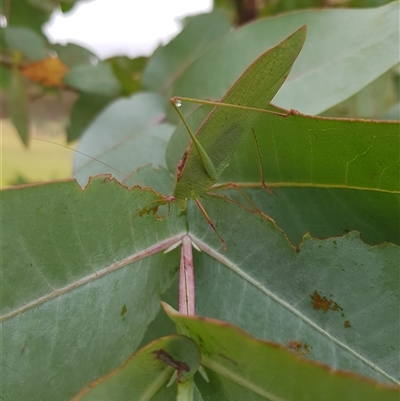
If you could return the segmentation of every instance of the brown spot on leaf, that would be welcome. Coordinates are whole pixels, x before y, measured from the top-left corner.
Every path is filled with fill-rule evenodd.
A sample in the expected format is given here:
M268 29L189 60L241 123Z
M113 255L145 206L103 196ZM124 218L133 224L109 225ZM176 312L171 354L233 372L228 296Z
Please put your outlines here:
M302 347L302 342L294 340L288 340L287 342L287 346L292 349L297 350Z
M322 309L323 313L327 313L329 310L334 311L343 310L338 304L331 299L327 299L324 295L323 297L319 294L317 290L314 290L313 294L310 296L312 301L313 307L314 310L318 310Z
M303 348L305 353L310 354L311 352L311 348L309 344L308 343L304 343Z
M189 368L187 364L181 361L178 361L173 358L172 355L163 349L160 349L152 352L155 354L157 359L161 360L161 361L177 370L177 380L178 384L181 380L181 377L183 372L189 372Z
M123 305L123 306L121 310L120 315L123 316L127 311L126 305Z
M311 353L311 348L308 343L304 342L303 344L301 341L295 340L288 340L287 342L287 346L292 349L298 352L299 355L302 355Z
M344 323L344 327L346 328L350 328L351 326L349 320L346 320Z

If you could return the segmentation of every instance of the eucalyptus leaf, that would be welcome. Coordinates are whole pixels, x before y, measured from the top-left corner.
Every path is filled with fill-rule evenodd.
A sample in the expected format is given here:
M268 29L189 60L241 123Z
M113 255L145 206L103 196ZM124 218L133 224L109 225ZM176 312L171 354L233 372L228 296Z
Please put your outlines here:
M371 118L378 119L382 118L389 109L400 100L397 92L398 82L396 82L396 73L391 69L379 77L356 94L330 109L323 113L324 116L358 118Z
M112 68L108 63L100 62L96 65L77 65L71 68L69 72L65 75L64 80L65 83L83 92L101 95L112 96L119 95L121 88L118 80L114 74Z
M208 376L212 379L210 385L203 384L199 391L206 393L208 400L215 400L226 399L231 401L248 399L260 401L265 400L305 400L382 401L397 400L399 393L395 387L380 385L356 375L352 375L347 372L335 371L321 364L311 363L300 357L294 352L274 344L254 339L246 333L229 324L211 319L192 316L179 315L167 308L170 318L197 341L202 353L202 363L207 369ZM213 387L211 393L206 387Z
M400 321L397 313L400 300L399 279L400 248L392 244L368 245L361 240L358 233L353 232L341 237L319 239L306 235L299 247L294 247L288 240L284 232L267 216L249 212L238 204L212 196L202 196L201 202L227 244L227 251L223 253L221 244L194 203L189 203L188 216L190 236L202 252L195 252L196 296L196 313L230 322L243 328L254 336L286 345L290 339L309 344L310 350L303 356L320 361L336 369L350 370L389 383L399 383L400 361L396 356L399 352L398 344Z
M184 230L184 219L180 218L175 209L165 218L157 217L154 207L162 198L150 190L134 189L130 191L116 182L102 178L92 180L84 192L74 181L68 181L2 191L2 232L1 236L2 258L1 270L2 276L1 311L2 333L2 395L3 399L52 401L69 399L85 386L115 369L131 356L140 343L148 325L156 316L160 307L160 297L175 280L179 261L177 250L164 255L159 252L179 240ZM25 377L23 387L20 377Z
M156 91L166 95L168 97L172 96L171 87L177 79L188 66L208 49L211 45L219 40L229 32L230 28L230 24L224 13L220 9L211 13L197 16L191 18L180 34L164 47L160 46L154 53L149 60L142 79L142 85L144 89Z
M351 96L373 81L399 62L399 26L398 22L399 2L396 1L378 8L354 10L335 10L331 9L302 11L259 20L244 26L219 41L194 61L177 76L173 76L174 84L167 96L172 92L175 96L190 97L200 99L220 99L241 73L257 56L280 41L302 25L307 25L307 38L304 48L295 64L291 73L282 88L272 102L286 109L293 108L307 114L319 114Z
M9 49L15 51L19 51L27 58L34 61L43 59L47 56L47 52L46 43L43 37L41 36L33 30L25 27L19 27L9 26L4 29L4 34L5 42Z
M263 115L254 127L260 152L265 179L268 186L276 192L276 196L267 194L265 190L250 188L245 191L262 210L276 220L279 226L283 229L297 245L307 230L315 236L324 238L334 235L341 235L353 230L360 231L362 239L371 244L377 244L386 241L400 245L400 235L399 231L400 217L398 212L400 205L400 171L398 161L400 150L399 124L394 122L326 119L297 115L282 118ZM256 151L253 137L249 135L235 156L221 180L227 182L260 183L260 167L256 159L251 157Z
M93 62L98 60L96 56L92 52L85 48L80 46L73 43L67 43L66 45L54 44L50 47L57 52L59 58L69 67L73 67L77 65L89 65Z
M289 237L293 244L298 245L307 231L320 238L344 234L352 230L360 231L362 239L371 244L377 244L386 241L400 245L400 234L398 229L400 222L400 172L398 164L400 145L399 123L395 122L329 119L295 114L284 117L261 113L254 127L257 139L258 150L253 136L249 133L239 146L225 171L221 174L218 183L222 185L233 182L242 187L245 192L262 211L273 218ZM189 142L189 137L184 126L180 125L173 135L167 149L168 168L173 172ZM210 106L201 106L187 120L194 132L210 111ZM262 188L260 164L256 152L260 153L266 185L277 194L272 195ZM223 192L241 203L247 203L242 195L232 188Z
M19 399L34 393L42 399L56 400L55 392L71 395L89 383L117 368L136 348L147 324L153 319L158 309L159 288L167 289L178 267L176 251L166 255L152 253L178 241L185 229L185 216L179 217L174 205L169 216L159 219L151 211L151 203L163 200L157 194L137 188L129 192L118 184L96 179L83 192L72 181L3 191L3 239L3 288L2 299L3 343L2 364L8 368L3 373L6 385L3 395ZM195 256L197 310L200 315L214 316L237 324L256 336L285 344L291 339L309 344L304 357L319 360L335 368L351 370L388 382L398 381L398 360L391 357L398 353L399 322L394 318L399 302L398 279L399 248L392 245L372 247L363 243L356 234L325 240L305 238L298 250L291 245L282 231L269 219L226 200L213 197L203 197L203 204L229 245L225 254L221 252L221 244L195 205L189 204L187 219L191 238L204 252ZM37 373L23 386L18 385L20 374L28 375L33 370ZM78 379L66 373L71 369L89 372ZM53 386L48 386L47 371L58 377Z

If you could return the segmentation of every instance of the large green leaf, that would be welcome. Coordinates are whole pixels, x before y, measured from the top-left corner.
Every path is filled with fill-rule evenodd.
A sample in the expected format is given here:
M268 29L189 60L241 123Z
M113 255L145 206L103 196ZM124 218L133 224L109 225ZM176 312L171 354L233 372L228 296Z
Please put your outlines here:
M319 400L364 401L371 400L382 401L397 400L399 395L397 389L384 386L346 372L335 371L326 366L308 362L294 353L275 344L257 340L233 326L228 324L210 319L179 315L169 309L169 315L181 330L194 338L199 344L202 354L202 364L206 367L211 383L207 384L199 378L198 383L204 399L211 400L222 400L239 401L247 399L257 400Z
M184 219L178 217L174 209L168 217L163 219L155 215L154 207L161 198L152 191L135 189L129 192L117 182L102 179L92 180L84 192L72 181L11 189L2 193L1 271L2 275L1 311L2 331L2 398L12 400L66 400L89 383L115 369L133 353L141 341L147 326L157 314L161 295L173 282L179 264L177 251L164 255L158 253L178 240L184 230Z
M399 26L398 22L399 2L396 1L383 7L359 10L322 10L295 12L275 18L263 19L247 25L220 40L192 63L181 75L168 94L204 99L220 99L245 68L260 54L303 25L307 26L307 38L304 48L295 64L291 73L281 90L274 99L274 103L288 109L293 108L307 114L319 114L354 94L399 62Z
M84 64L80 65L79 64L71 68L69 72L65 75L64 80L65 83L83 92L101 95L112 96L118 95L120 93L121 89L118 79L114 75L112 68L108 63L100 62L96 65L88 65Z
M400 201L400 132L398 123L348 120L328 120L298 115L285 118L265 117L259 120L255 127L262 158L265 178L272 189L276 190L277 196L272 196L261 190L249 189L247 193L265 213L274 218L296 244L300 242L302 235L308 231L313 235L322 238L334 235L341 235L352 230L359 231L363 240L371 244L378 244L386 241L400 245L400 217L399 213ZM254 140L249 136L246 143L235 156L239 158L231 162L232 171L228 170L222 180L231 181L235 175L237 181L260 182L259 166L253 163L251 167L245 160L255 160L249 156L254 153Z
M298 115L283 117L263 113L254 127L267 185L276 192L276 196L267 193L261 186L261 171L253 136L249 133L236 151L228 168L220 175L219 184L234 182L244 188L247 195L285 231L293 243L298 245L307 231L318 237L341 235L353 230L359 231L363 239L372 245L387 241L400 245L399 225L400 173L399 159L400 149L399 123L390 122L330 119ZM173 172L188 144L189 137L184 126L180 126L172 137L167 150L168 168ZM195 111L187 121L195 131L210 110L210 106L203 106ZM235 189L224 192L241 203L244 199Z
M227 252L223 253L218 239L194 204L190 204L188 216L190 236L203 252L195 255L196 277L196 311L199 315L215 317L238 325L255 336L284 344L291 339L306 342L311 346L311 353L306 356L321 361L335 368L350 370L384 381L399 381L399 360L393 356L398 353L399 321L398 309L399 301L399 268L400 256L399 247L391 244L372 246L365 244L355 232L342 237L336 237L323 240L306 236L298 248L292 246L283 232L266 217L250 213L234 203L213 197L202 197L203 205L227 244Z
M2 295L3 345L3 397L23 399L35 393L41 399L61 400L116 368L135 350L147 325L157 313L159 296L170 284L177 267L177 253L162 255L155 253L180 239L186 219L178 216L173 206L168 217L161 220L152 214L152 202L161 200L155 193L135 188L130 192L117 184L96 179L83 192L72 181L4 191L2 201L3 291ZM399 322L396 313L399 301L399 248L392 245L372 247L363 243L356 234L325 240L306 238L297 252L274 224L262 216L250 213L234 203L212 197L202 201L229 246L225 255L220 250L221 244L198 210L190 204L187 217L191 237L203 251L195 257L197 310L200 315L214 316L237 324L256 336L285 344L290 339L308 343L311 353L304 356L322 361L335 368L348 369L388 382L398 381L398 360L392 356L398 353ZM31 378L20 387L20 375ZM55 379L48 386L50 373Z

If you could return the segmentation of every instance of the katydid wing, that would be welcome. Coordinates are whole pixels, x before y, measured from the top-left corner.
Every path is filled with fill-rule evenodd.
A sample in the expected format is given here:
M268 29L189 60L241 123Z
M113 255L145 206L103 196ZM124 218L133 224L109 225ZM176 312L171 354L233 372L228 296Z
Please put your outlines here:
M194 137L189 130L193 142L186 151L178 165L176 176L176 182L173 197L183 211L186 207L186 202L188 198L196 199L212 187L221 173L227 166L233 154L242 140L250 131L260 112L255 110L267 107L285 80L304 43L307 28L303 26L276 46L266 51L253 62L238 79L213 109L198 129Z
M186 208L186 201L190 198L195 200L200 210L221 241L225 250L226 245L206 211L200 202L199 197L213 187L222 171L228 166L229 162L240 143L249 132L261 112L272 112L265 109L277 92L287 77L304 43L307 28L303 26L276 46L266 51L251 64L231 87L219 102L207 102L184 98L172 98L171 101L187 129L192 141L179 163L177 167L175 189L172 196L165 198L169 201L176 201L183 212ZM215 106L200 126L195 134L192 133L179 109L182 100L201 103L215 104Z

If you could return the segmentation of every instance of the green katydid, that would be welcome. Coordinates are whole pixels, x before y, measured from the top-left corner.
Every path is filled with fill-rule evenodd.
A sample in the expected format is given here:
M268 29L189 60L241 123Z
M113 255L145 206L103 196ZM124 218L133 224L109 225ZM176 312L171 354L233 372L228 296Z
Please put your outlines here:
M176 202L182 211L186 210L187 199L194 199L206 219L221 240L222 244L226 248L225 242L216 229L211 219L206 212L199 199L201 195L212 190L219 176L226 167L240 143L251 131L254 124L260 113L274 113L266 109L273 98L285 80L304 43L306 32L305 26L303 26L279 44L263 53L250 65L225 94L219 102L199 100L182 97L173 97L171 102L177 111L187 129L192 141L177 166L175 188L172 195L163 197L156 203L161 204ZM191 131L179 107L182 101L206 104L215 106L195 133ZM283 116L288 114L275 113Z
M198 199L202 194L210 190L217 181L218 177L227 166L235 151L243 139L250 131L260 113L274 113L265 109L277 92L285 80L304 43L307 28L303 26L279 44L265 52L252 63L231 87L219 102L210 102L180 97L175 97L170 100L180 116L187 129L192 141L180 161L177 168L175 189L172 196L166 197L167 202L176 201L183 212L186 208L186 199L194 199L205 217L218 236L225 247L225 242L218 233L214 225ZM215 106L194 135L179 109L182 101L186 101L205 104L210 104ZM238 96L243 99L242 93L246 93L245 105L238 103ZM264 82L261 86L260 81L267 81L267 86Z

